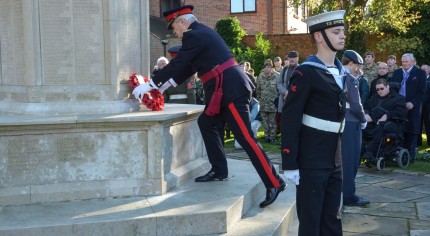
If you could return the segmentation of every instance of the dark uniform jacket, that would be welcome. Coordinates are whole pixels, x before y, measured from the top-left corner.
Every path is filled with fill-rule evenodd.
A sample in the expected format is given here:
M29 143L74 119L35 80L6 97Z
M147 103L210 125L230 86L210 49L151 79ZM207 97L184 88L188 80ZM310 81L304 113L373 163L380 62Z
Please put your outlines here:
M364 104L366 103L368 98L369 98L369 85L367 81L367 79L364 75L360 75L358 79L359 83L359 87L358 85L361 100L362 104Z
M172 59L169 63L152 78L153 82L159 87L171 78L178 84L182 83L197 71L199 77L212 69L218 65L223 63L233 57L229 49L222 38L212 29L198 22L193 22L189 27L188 31L184 32L182 40L182 47L176 57ZM221 106L225 106L229 103L240 97L251 93L254 87L242 68L237 65L224 71L223 75L224 79L223 86L223 97ZM214 91L215 83L215 79L212 79L203 85L205 93L205 103L208 104Z
M387 120L400 119L405 119L407 115L407 112L405 98L401 95L392 90L391 90L389 94L385 97L381 97L377 94L373 95L368 101L365 105L364 109L366 114L367 114L372 118L373 122L377 122L384 114L387 114Z
M349 104L349 108L346 109L345 120L346 121L364 123L366 122L366 120L358 89L358 80L350 74L347 74L345 84L346 84L347 92L347 103Z
M406 82L406 102L410 102L414 105L413 109L408 111L408 121L406 127L406 133L419 134L420 130L421 120L421 109L422 101L425 95L426 81L425 71L420 69L415 66L413 67ZM401 84L403 79L403 69L401 68L394 71L392 79L388 81L397 82Z
M317 118L334 122L342 122L344 119L344 108L341 108L340 104L345 105L345 95L343 90L339 87L334 78L325 65L315 56L310 56L305 62L296 68L291 78L289 88L289 92L283 108L281 120L282 138L281 148L282 150L282 170L294 170L299 168L318 169L324 168L333 169L338 160L335 160L336 152L340 134L338 133L324 131L309 127L302 124L303 115L306 114ZM336 59L336 65L342 76L344 73L343 68L339 60Z

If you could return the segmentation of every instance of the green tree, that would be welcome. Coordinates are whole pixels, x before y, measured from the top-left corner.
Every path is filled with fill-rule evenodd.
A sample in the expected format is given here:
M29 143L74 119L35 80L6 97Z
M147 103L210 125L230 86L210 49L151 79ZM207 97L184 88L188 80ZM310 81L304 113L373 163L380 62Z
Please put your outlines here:
M215 29L219 35L223 38L227 45L238 62L243 61L249 61L257 74L263 66L265 60L269 58L273 58L271 44L269 40L264 39L263 33L258 34L254 37L256 38L255 48L250 47L243 44L243 38L246 34L245 30L240 26L240 21L235 17L228 17L219 20L216 24Z
M346 10L346 30L348 37L347 44L347 48L352 48L362 53L367 49L368 36L373 35L378 35L384 38L377 47L381 50L386 49L388 45L392 45L386 40L394 39L393 43L407 39L411 44L408 49L412 51L420 50L420 44L416 37L407 38L406 36L409 30L421 20L422 14L421 10L422 5L430 2L430 0L386 0L382 1L374 0L307 0L306 2L308 9L312 9L308 13L309 16L321 13L324 9L329 11L331 10L342 9ZM292 3L296 4L302 0L288 0ZM404 53L400 49L392 52Z
M235 48L242 47L243 45L242 40L243 38L246 34L245 30L240 26L240 23L237 17L228 17L226 18L221 19L215 24L215 29L218 33L224 40L229 48Z

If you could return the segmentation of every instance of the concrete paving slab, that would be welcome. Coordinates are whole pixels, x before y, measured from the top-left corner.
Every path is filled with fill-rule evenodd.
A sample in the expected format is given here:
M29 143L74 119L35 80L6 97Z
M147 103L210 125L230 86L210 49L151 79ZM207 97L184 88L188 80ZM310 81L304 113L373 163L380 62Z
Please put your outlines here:
M409 220L409 224L411 231L414 230L430 230L430 220ZM429 233L428 235L430 235Z
M365 234L374 235L381 235L394 236L392 235L401 236L408 236L408 227L406 219L394 218L373 216L356 214L346 214L342 216L343 231L346 233L361 235L367 235Z
M417 219L417 216L414 202L405 202L403 203L372 203L366 207L350 207L346 206L344 212L346 214L357 214L377 216L386 217L400 218L411 219Z
M430 230L411 230L410 235L411 236L426 236L430 235Z
M368 200L372 203L376 203L403 202L410 201L424 197L427 194L418 193L410 191L392 189L375 186L362 187L364 188L357 189L357 195L361 196Z
M430 202L418 202L420 203L416 203L418 214L418 218L421 220L430 220Z
M426 196L428 197L424 197L413 200L415 202L430 202L430 196Z
M363 184L373 184L387 181L390 179L386 178L377 176L365 175L364 176L356 178L355 181L356 183Z
M424 193L428 195L430 194L430 185L426 184L428 185L417 185L409 188L403 189L407 191L412 191L422 193Z
M387 181L386 181L374 184L376 186L385 187L383 188L397 189L397 190L410 188L411 187L417 186L417 184L415 183L407 182L399 180L389 180Z

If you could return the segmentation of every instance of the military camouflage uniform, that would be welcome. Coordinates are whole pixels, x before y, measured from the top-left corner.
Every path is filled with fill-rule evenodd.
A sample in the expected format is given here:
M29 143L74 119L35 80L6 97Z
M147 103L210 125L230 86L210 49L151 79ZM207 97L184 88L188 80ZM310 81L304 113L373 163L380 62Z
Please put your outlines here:
M278 95L277 84L277 80L279 76L279 73L273 70L271 74L268 76L264 73L260 74L257 80L257 88L256 86L257 99L260 103L260 113L263 119L262 123L265 131L265 135L266 141L272 141L270 142L276 141L276 133L277 129L276 124L276 116L277 108L274 104L274 100Z
M370 89L371 83L372 81L377 78L378 75L377 70L377 65L374 61L370 67L369 69L366 64L363 67L364 75L367 79L367 81Z

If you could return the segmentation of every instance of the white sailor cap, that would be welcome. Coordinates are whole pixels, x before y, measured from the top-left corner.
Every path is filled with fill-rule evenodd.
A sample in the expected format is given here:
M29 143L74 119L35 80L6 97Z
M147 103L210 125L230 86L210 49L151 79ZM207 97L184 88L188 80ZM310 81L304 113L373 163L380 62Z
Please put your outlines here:
M310 33L315 33L313 32L324 30L324 29L339 26L343 26L344 24L344 18L345 10L336 10L338 11L325 12L305 19L305 21L309 28Z

